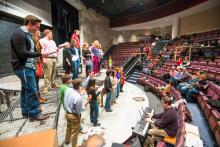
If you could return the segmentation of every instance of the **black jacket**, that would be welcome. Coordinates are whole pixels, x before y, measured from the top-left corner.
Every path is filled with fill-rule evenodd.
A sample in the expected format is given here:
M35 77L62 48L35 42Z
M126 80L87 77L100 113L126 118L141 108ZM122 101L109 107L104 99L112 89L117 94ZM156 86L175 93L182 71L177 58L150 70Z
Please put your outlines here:
M112 83L110 77L106 77L104 83L104 87L107 93L111 91L112 91Z
M27 60L27 58L32 58L41 56L41 53L33 52L30 51L31 47L31 43L29 39L28 38L27 33L23 32L20 27L18 30L13 33L10 40L11 46L11 62L13 69L23 69L25 64L26 64Z

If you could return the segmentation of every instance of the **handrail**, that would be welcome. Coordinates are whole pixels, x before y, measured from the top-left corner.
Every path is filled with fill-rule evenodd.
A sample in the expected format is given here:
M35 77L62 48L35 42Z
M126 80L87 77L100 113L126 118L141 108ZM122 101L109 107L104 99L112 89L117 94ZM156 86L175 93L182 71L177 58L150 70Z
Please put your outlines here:
M129 65L134 57L133 56L131 57L122 65L124 69L125 72L127 69L127 67L129 67Z
M133 68L138 62L141 57L139 55L134 62L133 61L133 65L132 63L128 68L128 71L125 72L125 78Z

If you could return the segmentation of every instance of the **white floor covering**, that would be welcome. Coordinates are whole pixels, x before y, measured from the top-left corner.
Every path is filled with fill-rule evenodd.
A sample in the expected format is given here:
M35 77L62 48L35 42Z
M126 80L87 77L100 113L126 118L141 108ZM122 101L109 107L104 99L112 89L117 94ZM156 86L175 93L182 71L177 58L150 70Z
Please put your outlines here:
M82 118L83 122L82 125L84 134L81 133L78 140L78 145L80 145L83 141L83 140L87 139L89 135L96 134L104 133L105 145L105 147L111 147L112 143L112 142L123 143L127 138L131 136L132 132L131 128L135 126L136 122L140 119L140 115L138 111L142 109L141 107L145 108L149 106L147 95L145 94L143 90L133 84L129 83L126 83L124 87L124 92L120 94L119 98L115 100L117 103L112 106L112 108L113 112L105 112L105 110L104 109L99 107L99 117L98 119L102 126L98 127L93 127L90 122L89 113L89 106L87 106L87 110L82 114ZM58 136L59 144L62 144L64 141L66 125L66 122L64 116L64 112L63 108L61 108L60 115L59 124L57 132ZM139 102L141 101L135 101L133 98L136 97L142 97L146 100Z

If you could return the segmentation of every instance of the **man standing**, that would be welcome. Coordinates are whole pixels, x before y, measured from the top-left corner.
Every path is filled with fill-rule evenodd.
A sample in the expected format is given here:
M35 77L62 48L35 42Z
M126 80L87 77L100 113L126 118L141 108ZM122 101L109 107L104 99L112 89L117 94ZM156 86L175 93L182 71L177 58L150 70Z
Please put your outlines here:
M172 137L176 136L178 129L178 115L176 110L171 106L172 102L172 98L167 96L166 96L162 98L162 106L164 110L163 112L159 114L154 114L152 117L151 114L148 114L148 118L146 118L146 121L150 123L151 127L151 129L149 129L147 138L145 146L148 147L154 147L154 143L157 139L158 141L158 137L165 137L169 136ZM153 117L155 119L157 120L155 121L150 119Z
M111 108L111 102L112 88L112 83L110 78L111 74L111 71L107 70L109 71L106 71L106 77L104 83L104 87L106 91L107 94L105 106L106 112L112 112L113 110Z
M77 77L75 78L78 78L80 63L80 53L81 55L80 49L80 45L79 34L79 30L74 30L74 32L72 36L71 37L71 42L75 41L73 42L75 42L75 47L74 45L75 49L75 56L79 57L78 58L75 62L76 62L76 69L77 67L76 73Z
M91 98L91 96L90 95L84 105L80 94L81 86L81 80L79 79L75 79L72 81L73 87L74 88L69 88L65 91L64 104L64 109L66 110L66 114L67 124L65 140L65 144L69 144L70 143L71 135L72 137L72 147L76 147L79 133L80 129L80 127L81 121L80 123L81 118L81 114L89 102Z
M37 94L37 90L35 76L35 61L34 57L41 57L41 56L45 57L49 56L45 53L39 53L35 52L34 47L34 43L32 39L32 34L30 33L34 33L38 31L40 27L41 20L35 16L29 15L24 18L24 25L22 26L12 34L10 41L11 45L11 62L13 69L15 73L21 81L21 90L20 101L22 112L23 117L29 117L30 120L42 120L47 118L50 116L47 114L41 114L40 110L38 109L39 105Z
M78 49L80 49L80 45L79 36L79 30L74 30L74 32L72 36L71 37L71 41L74 40L75 42L75 47Z
M57 48L56 44L53 39L53 35L51 30L47 29L44 30L45 37L41 39L40 38L40 43L42 47L42 53L47 53L48 55L48 57L44 57L43 59L44 75L44 90L43 92L44 94L48 92L49 87L52 86L52 88L58 88L58 86L55 82L56 73L57 63L57 59L59 48Z

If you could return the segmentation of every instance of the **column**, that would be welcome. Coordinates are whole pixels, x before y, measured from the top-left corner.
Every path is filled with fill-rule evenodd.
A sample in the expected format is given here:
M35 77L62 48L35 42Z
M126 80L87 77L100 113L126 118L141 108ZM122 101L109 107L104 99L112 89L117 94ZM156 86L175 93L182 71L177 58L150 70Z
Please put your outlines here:
M179 32L179 18L177 17L173 19L172 32L172 39L173 39L178 36Z

